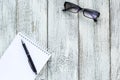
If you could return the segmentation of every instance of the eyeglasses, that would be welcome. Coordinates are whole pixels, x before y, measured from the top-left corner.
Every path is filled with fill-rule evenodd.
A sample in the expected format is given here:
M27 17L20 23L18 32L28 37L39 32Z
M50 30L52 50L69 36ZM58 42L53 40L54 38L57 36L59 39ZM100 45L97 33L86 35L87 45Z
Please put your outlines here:
M94 20L94 22L97 22L97 18L100 16L100 12L90 9L85 8L81 8L81 7L75 4L69 2L65 2L64 5L65 10L64 8L63 11L68 11L74 13L78 13L79 11L83 11L83 15L86 17Z

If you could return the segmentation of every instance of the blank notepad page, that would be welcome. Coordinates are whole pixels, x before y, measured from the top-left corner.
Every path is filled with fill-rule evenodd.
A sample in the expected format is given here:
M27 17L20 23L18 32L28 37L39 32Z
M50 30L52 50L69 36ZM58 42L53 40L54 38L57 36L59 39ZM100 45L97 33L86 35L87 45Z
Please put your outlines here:
M0 80L34 80L36 76L34 72L32 70L28 62L28 59L25 52L21 42L22 39L26 45L27 48L37 70L37 73L41 72L40 71L46 63L50 57L52 55L50 54L46 51L42 49L36 44L27 37L24 35L20 33L18 33L18 34L10 45L7 49L3 55L0 59Z

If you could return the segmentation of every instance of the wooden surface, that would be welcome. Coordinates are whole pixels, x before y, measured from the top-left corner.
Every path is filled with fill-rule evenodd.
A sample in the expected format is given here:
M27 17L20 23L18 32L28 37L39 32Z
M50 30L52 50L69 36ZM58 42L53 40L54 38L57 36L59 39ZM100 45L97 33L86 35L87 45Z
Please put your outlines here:
M19 32L23 32L27 34L33 38L35 40L40 42L44 47L49 48L52 52L52 56L41 72L39 74L36 79L37 80L120 80L120 21L119 23L120 17L119 18L120 10L119 4L120 6L120 1L118 0L69 0L69 2L72 2L77 4L83 7L94 9L100 11L101 14L99 19L97 23L94 23L93 20L84 17L82 13L76 14L75 14L68 12L62 12L63 7L64 9L63 3L64 5L65 0L0 0L0 56L2 56L4 52L14 38L17 33Z

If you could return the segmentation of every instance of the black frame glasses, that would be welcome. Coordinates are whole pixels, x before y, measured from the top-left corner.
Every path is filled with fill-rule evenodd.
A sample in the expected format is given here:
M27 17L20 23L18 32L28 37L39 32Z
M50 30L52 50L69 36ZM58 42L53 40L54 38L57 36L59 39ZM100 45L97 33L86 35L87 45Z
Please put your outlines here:
M65 10L64 8L63 11L68 11L74 13L79 13L77 12L82 11L84 16L86 17L94 20L94 22L97 22L97 18L100 16L100 12L99 12L95 10L85 8L81 8L81 7L75 4L69 2L65 2L64 5Z

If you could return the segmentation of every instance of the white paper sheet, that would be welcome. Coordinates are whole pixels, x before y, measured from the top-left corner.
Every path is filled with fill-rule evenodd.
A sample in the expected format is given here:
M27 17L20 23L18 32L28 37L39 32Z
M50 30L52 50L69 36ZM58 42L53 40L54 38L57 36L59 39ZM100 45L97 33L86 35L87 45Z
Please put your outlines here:
M11 44L8 48L3 55L0 60L0 80L34 80L36 76L34 72L32 70L28 62L28 59L22 45L21 40L22 39L26 45L29 52L31 56L33 61L38 73L40 72L40 71L46 63L50 57L51 55L46 51L35 46L37 46L37 45L25 36L23 34L19 33L15 38Z

